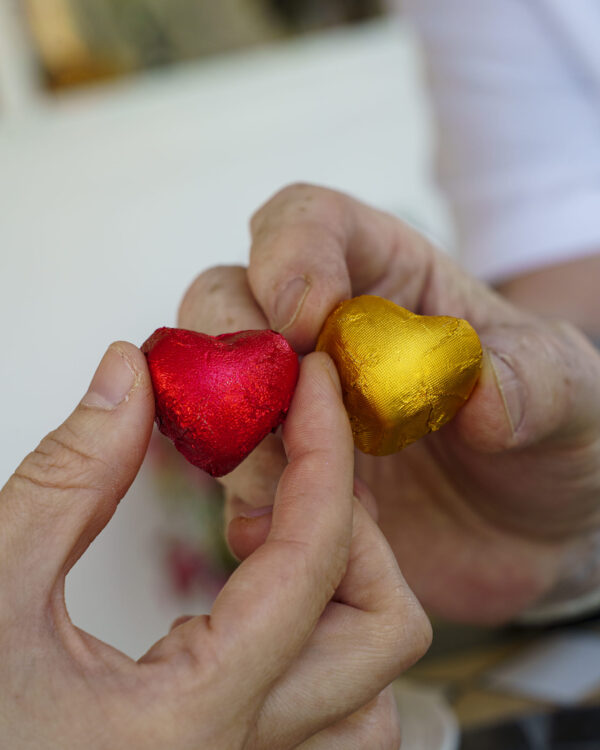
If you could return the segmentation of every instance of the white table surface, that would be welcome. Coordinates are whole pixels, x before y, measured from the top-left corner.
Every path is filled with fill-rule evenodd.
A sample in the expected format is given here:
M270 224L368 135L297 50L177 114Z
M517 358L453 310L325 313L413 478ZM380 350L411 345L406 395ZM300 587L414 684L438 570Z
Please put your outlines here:
M174 324L178 300L198 271L218 263L245 263L248 249L247 221L252 211L274 191L290 181L310 181L340 188L381 207L403 212L444 240L450 237L449 222L429 177L432 136L413 37L398 23L387 21L169 70L53 100L40 98L0 121L0 317L3 327L0 373L4 426L0 440L0 476L6 477L44 434L61 422L84 392L102 352L113 339L127 339L139 344L158 326ZM74 622L137 657L164 632L182 604L165 593L154 545L162 520L147 474L142 473L108 527L68 578L68 603Z

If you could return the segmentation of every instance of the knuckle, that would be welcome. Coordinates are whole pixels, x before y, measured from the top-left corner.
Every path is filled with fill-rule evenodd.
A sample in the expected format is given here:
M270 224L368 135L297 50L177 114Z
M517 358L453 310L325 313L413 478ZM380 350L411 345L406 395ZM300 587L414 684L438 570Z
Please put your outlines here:
M310 202L316 198L320 197L329 192L327 189L313 184L300 181L297 181L286 186L274 196L273 201L287 203Z
M421 607L415 599L414 604L411 608L410 616L406 617L406 609L404 616L406 619L403 628L401 644L403 648L403 657L401 661L402 669L406 669L423 657L430 647L432 640L432 627L429 619Z
M427 652L432 644L433 636L433 629L430 621L423 609L419 606L419 612L417 616L417 621L414 627L414 652L413 654L415 662L422 658Z
M183 297L179 307L177 319L179 325L193 329L198 327L215 318L215 305L219 307L218 303L227 297L227 291L231 289L233 283L237 283L242 275L245 279L246 269L241 266L228 266L222 265L213 267L199 274L188 288Z
M310 582L310 588L316 590L321 589L324 602L329 602L343 574L343 552L337 549L330 553L329 563L324 570L315 557L313 545L306 541L298 539L288 539L287 543L291 550L290 555L290 570L294 578ZM286 572L286 576L290 574Z
M338 195L335 191L305 182L295 182L284 187L277 192L254 213L250 220L250 228L253 237L261 233L274 217L288 217L297 210L305 211L308 205L317 200L325 200L329 197L333 199Z
M386 654L386 669L391 669L391 676L394 677L407 669L423 657L430 647L433 635L430 621L421 606L411 594L408 602L406 594L402 594L402 605L397 603L385 614L385 621L379 626L378 635L382 642L381 648Z
M287 185L277 191L254 212L250 219L250 227L253 234L260 226L269 215L274 208L280 208L281 204L287 203L290 200L295 200L300 192L307 192L315 190L315 186L301 182L295 182Z
M315 543L299 539L283 538L276 540L286 545L287 564L274 574L277 586L284 587L289 585L294 581L303 582L307 589L314 592L315 597L320 597L322 607L326 606L333 596L346 569L348 557L348 549L341 544L336 545L334 549L328 550L326 563L324 564L321 556L315 554L316 547Z

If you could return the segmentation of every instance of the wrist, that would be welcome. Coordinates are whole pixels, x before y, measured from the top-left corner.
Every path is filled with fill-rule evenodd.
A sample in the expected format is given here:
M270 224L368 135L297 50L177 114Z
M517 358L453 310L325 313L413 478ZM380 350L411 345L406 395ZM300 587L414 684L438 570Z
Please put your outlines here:
M497 290L510 301L519 306L545 317L562 318L571 322L596 341L600 341L600 297L597 292L600 275L600 253L560 264L543 267L529 273L509 279L497 285Z

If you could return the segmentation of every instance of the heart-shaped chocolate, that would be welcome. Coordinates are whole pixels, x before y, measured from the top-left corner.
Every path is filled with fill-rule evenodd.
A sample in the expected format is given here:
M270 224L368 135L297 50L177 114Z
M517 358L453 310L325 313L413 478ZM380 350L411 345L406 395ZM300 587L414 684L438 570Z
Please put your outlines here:
M449 421L466 401L477 382L481 366L482 350L478 336L467 321L447 316L423 316L415 314L380 297L365 295L340 303L329 315L318 338L317 349L328 353L335 362L341 381L345 405L349 415L356 446L363 452L375 455L386 455L399 450Z
M155 396L157 424L161 432L171 438L180 452L193 464L216 477L232 471L270 431L275 430L285 419L296 384L299 371L298 358L283 336L271 330L243 331L214 337L184 329L160 328L141 347L147 359Z

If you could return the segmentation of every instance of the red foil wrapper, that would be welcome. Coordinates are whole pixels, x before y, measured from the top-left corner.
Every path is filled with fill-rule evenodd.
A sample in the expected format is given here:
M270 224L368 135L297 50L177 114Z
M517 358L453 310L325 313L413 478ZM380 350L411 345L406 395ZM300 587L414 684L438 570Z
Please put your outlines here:
M215 477L229 473L257 446L268 433L275 430L285 419L297 381L299 370L298 357L283 336L271 330L243 331L214 337L184 329L160 328L141 346L148 362L156 403L156 422L160 431L170 438L181 453L193 464Z

